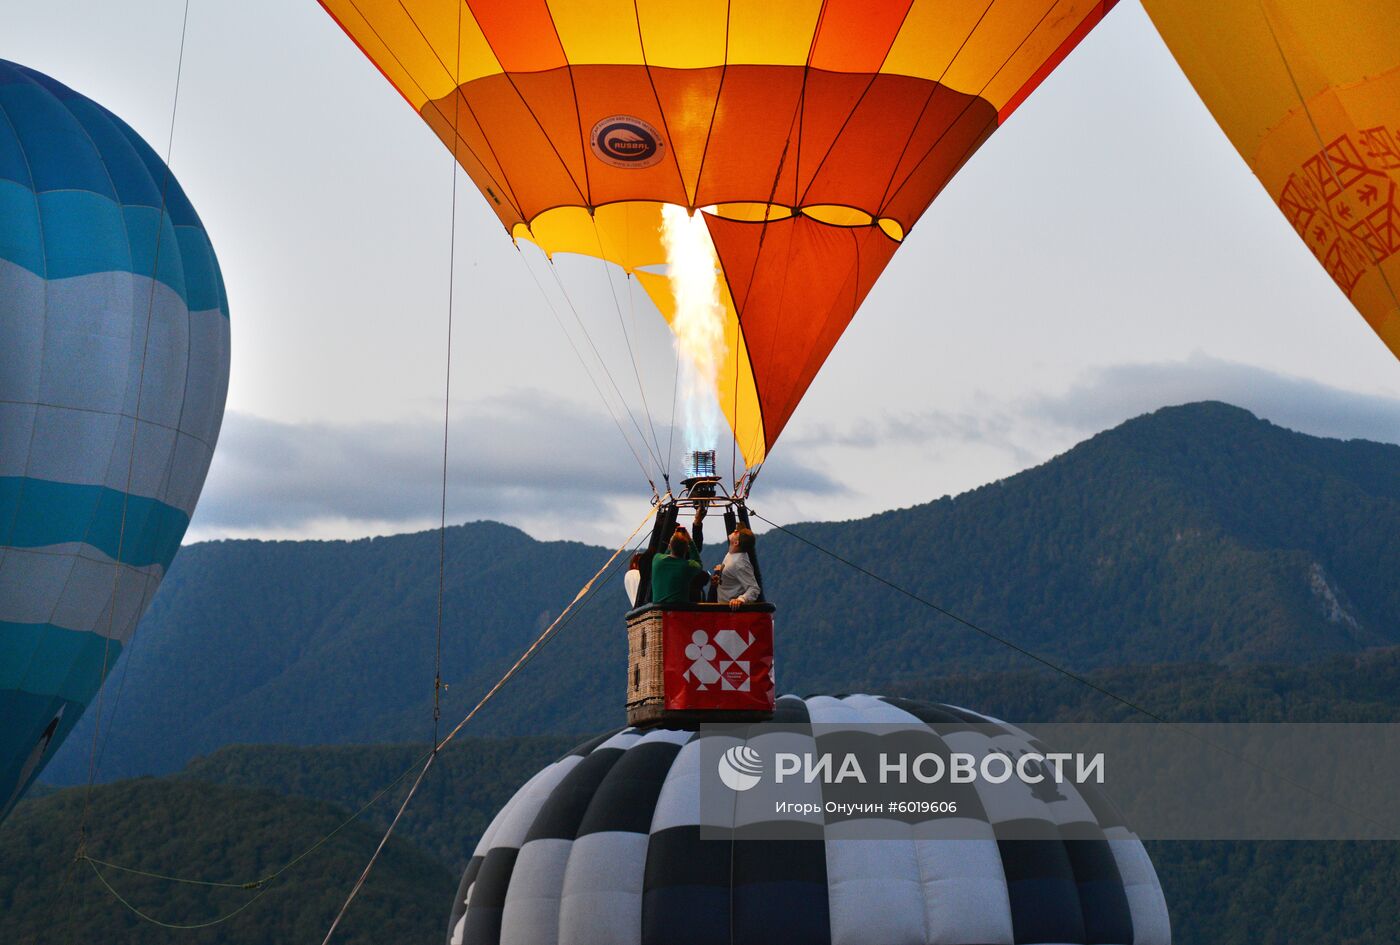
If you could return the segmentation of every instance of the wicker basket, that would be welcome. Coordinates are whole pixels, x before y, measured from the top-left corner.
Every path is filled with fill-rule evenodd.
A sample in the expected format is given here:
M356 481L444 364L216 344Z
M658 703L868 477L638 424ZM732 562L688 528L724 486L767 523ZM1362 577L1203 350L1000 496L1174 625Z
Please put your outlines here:
M628 617L628 673L626 706L629 724L644 724L659 719L665 709L665 687L663 666L664 650L664 612L657 610L648 611Z
M666 672L666 633L681 633L688 639L696 627L697 612L715 616L732 614L729 608L698 604L648 605L634 610L627 615L629 650L626 708L628 724L640 727L664 726L670 728L692 729L703 723L745 723L771 719L773 707L771 678L767 690L768 704L760 708L712 705L694 706L687 708L668 708L668 701L674 706L678 694L673 692L668 700ZM741 612L772 615L772 604L760 603L741 608ZM766 651L771 654L772 624L770 615L763 638L767 641ZM676 687L677 681L673 677L671 685Z

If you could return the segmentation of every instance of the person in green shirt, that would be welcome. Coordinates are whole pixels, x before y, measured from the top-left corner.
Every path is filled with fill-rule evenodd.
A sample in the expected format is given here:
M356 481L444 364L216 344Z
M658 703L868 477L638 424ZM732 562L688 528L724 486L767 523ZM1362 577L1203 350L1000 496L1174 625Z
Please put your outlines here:
M667 553L657 553L652 561L651 583L652 601L658 604L691 602L695 597L695 587L703 588L706 576L701 564L698 550L683 528L678 528L669 541Z

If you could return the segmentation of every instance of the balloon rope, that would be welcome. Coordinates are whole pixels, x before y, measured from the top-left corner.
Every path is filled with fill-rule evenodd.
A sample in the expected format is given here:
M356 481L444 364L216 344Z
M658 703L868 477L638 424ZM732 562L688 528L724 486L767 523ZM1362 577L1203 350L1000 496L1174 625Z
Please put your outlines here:
M251 906L270 890L270 887L264 887L246 901L230 911L212 920L200 923L182 924L165 922L150 915L133 904L114 888L98 866L96 861L84 858L103 887L123 906L140 919L156 926L170 930L185 931L207 928L221 924L235 917Z
M444 387L440 506L440 520L438 534L438 567L432 711L432 743L437 743L441 716L442 668L442 639L445 590L445 551L450 425L450 404L455 282L455 256L458 174L458 164L455 148L449 150L451 181L448 290ZM454 99L453 132L454 142L460 138L459 129L461 92L457 90L460 69L462 12L460 3L457 12L456 57L454 64Z
M735 329L733 343L729 346L732 354L732 368L734 379L731 403L734 421L732 430L731 445L731 487L737 490L738 478L737 470L738 438L741 427L740 420L741 413L738 395L740 366L739 361L739 343L741 339L741 333L736 312L734 320Z
M618 322L632 366L656 455L662 451L655 430L654 422L630 335L626 325L612 276L612 267L605 257L595 214L589 214L599 252L598 258L603 276L607 283L613 300ZM664 480L669 483L669 456L658 456L658 466Z
M251 881L240 882L210 881L153 872L110 862L83 855L75 858L74 863L87 862L103 885L117 901L142 920L161 927L173 929L199 929L219 924L237 915L268 891L274 881L309 857L370 809L415 771L432 754L431 749L418 757L360 807L331 830L274 871ZM190 924L175 924L158 919L133 904L116 890L103 873L104 869L175 884L213 888L257 891L257 895L230 912L214 920Z
M104 638L103 657L100 681L105 681L110 665L110 652L120 594L122 562L139 429L156 288L163 242L162 237L167 205L168 188L172 175L169 164L172 154L187 32L190 0L185 0L183 12L174 89L169 124L160 202L152 261L151 282L144 328L135 404L132 416L132 431L128 446L128 464L123 495L117 545L113 566L112 592L108 612L108 631ZM95 778L105 690L99 683L98 696L89 755L88 777L80 821L76 855L81 856L86 846L87 823ZM132 627L133 639L139 616L138 611Z
M571 335L567 330L553 302L543 284L535 274L527 256L517 245L517 252L527 272L541 294L561 334L568 343L588 379L594 388L643 474L644 478L651 483L651 478L645 463L633 444L610 401L605 394L594 373Z
M190 0L185 0L183 11L159 209L152 262L151 281L138 374L137 395L132 417L132 432L129 444L128 466L123 497L116 554L113 563L113 581L108 617L108 631L104 638L102 663L93 722L93 732L89 748L88 773L76 839L74 856L55 895L55 903L60 900L71 881L78 862L85 854L88 824L99 756L99 740L105 695L105 682L110 668L112 635L115 628L130 490L134 477L134 459L136 451L155 297L169 184L172 176L170 168L186 42ZM126 676L124 668L113 707L119 703ZM133 641L140 614L138 610L132 629ZM101 745L105 754L106 740Z
M564 158L546 129L546 125L541 120L530 100L521 90L513 74L508 71L502 74L507 83L518 99L520 105L530 117L555 156L559 161L561 170L566 174L578 193L580 204L588 208L591 216L594 208L589 192L587 155L586 146L581 138L579 142L583 159L582 166L584 177L584 186L580 187L569 164ZM646 436L642 433L640 425L626 399L622 394L615 378L600 354L592 336L584 325L580 317L572 299L560 278L554 266L553 257L546 252L549 268L561 294L570 308L579 327L593 352L609 383L617 397L619 403L628 416L644 448L650 455L658 470L662 470L662 464L652 447L647 442ZM651 487L654 498L658 492L651 472L632 443L629 435L623 430L623 436L642 469L643 476ZM566 73L568 77L576 113L578 113L579 106L577 93L572 70L567 68ZM552 300L549 304L552 312L562 328L562 322L554 310ZM524 216L523 212L512 200L512 205L516 210L517 214ZM467 105L469 114L476 118L475 114L469 101ZM616 415L609 403L608 410L613 414L616 422ZM519 246L512 232L512 239L519 251ZM487 140L487 146L494 156L494 151ZM552 25L553 21L552 15L546 10ZM592 377L591 371L585 366L585 371ZM651 423L650 411L648 409L648 419ZM612 289L611 280L609 280L610 291ZM573 341L570 336L569 340L572 347ZM656 440L653 427L653 440ZM539 279L535 279L537 285L539 285ZM574 353L578 354L576 346ZM432 46L431 40L427 45ZM535 275L531 271L532 279ZM608 402L604 396L605 404ZM595 381L595 387L599 387ZM618 427L621 431L621 423ZM427 40L426 33L424 39ZM600 396L602 396L600 387Z
M629 418L645 451L649 454L653 462L660 468L661 462L649 444L632 410L628 405L613 375L581 317L572 297L561 279L551 257L548 262L548 267L558 289L569 308L584 337L608 380L619 402ZM655 492L654 482L649 470L644 465L644 474Z
M339 924L371 873L393 832L441 750L448 745L476 715L541 649L576 613L574 607L592 596L600 579L627 548L655 514L657 508L653 505L632 532L590 579L582 586L573 599L451 731L433 747L414 782L361 874L334 918L321 944L328 945Z
M678 404L679 378L682 368L681 354L680 347L673 343L672 347L675 354L675 365L673 375L673 392L671 404L668 438L667 457L669 462L673 455L677 408Z
M184 10L162 185L152 263L151 282L144 328L135 404L133 410L131 435L128 446L128 460L113 570L112 596L108 612L108 633L105 638L102 680L106 679L112 635L115 631L123 553L139 430L141 422L141 413L158 274L163 243L163 226L166 214L168 190L172 175L169 165L172 153L190 2L186 0ZM100 687L89 762L88 785L89 798L96 773L95 766L98 734L101 726L103 691ZM140 613L132 625L133 637ZM84 823L87 815L87 803L85 799ZM176 441L180 432L174 431Z
M581 611L580 602L586 604L598 590L600 579L632 542L655 513L653 507L624 542L578 592L571 602L447 736L420 755L362 805L334 828L275 870L256 879L244 882L212 881L154 872L81 855L73 863L86 862L110 894L126 908L143 921L168 929L187 930L211 927L233 918L266 893L275 881L311 856L363 815L416 771L417 775L408 795L397 811L374 855L336 918L337 924L362 885L379 854L438 753L450 743L465 726L540 650ZM115 888L104 874L104 870L115 871L164 882L210 888L243 890L258 893L247 902L214 920L187 924L172 923L156 918L132 903Z

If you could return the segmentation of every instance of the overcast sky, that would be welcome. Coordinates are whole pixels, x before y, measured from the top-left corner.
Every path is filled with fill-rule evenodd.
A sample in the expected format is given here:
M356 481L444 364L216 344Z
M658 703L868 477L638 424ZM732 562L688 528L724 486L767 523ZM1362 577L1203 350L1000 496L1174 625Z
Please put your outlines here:
M1039 463L1104 427L1167 404L1221 398L1304 432L1400 442L1400 367L1297 239L1195 96L1136 2L1125 0L965 167L906 240L799 408L761 478L755 506L779 521L852 517L950 495ZM313 0L192 0L171 165L205 221L221 261L232 307L233 365L228 411L218 452L190 536L346 537L426 528L438 519L452 175L448 152ZM498 518L542 537L575 537L615 546L646 511L649 488L531 276L549 280L541 258L516 251L465 175L459 179L449 521ZM116 111L162 152L169 130L183 0L1 0L0 56L47 72ZM561 273L634 411L642 407L600 264L560 261ZM617 283L622 305L636 305L642 376L664 442L674 361L663 324L644 298Z

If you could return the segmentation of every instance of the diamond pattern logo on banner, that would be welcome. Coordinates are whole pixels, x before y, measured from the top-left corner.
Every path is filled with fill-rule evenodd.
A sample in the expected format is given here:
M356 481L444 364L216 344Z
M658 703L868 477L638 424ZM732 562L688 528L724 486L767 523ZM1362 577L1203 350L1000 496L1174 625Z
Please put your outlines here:
M739 661L729 660L723 660L720 665L721 688L726 691L738 691L745 692L750 691L750 682L751 678L750 661L746 660Z
M714 641L726 654L731 660L736 659L754 643L754 638L751 632L747 638L734 629L722 629L715 634Z
M747 692L751 690L751 661L736 659L753 645L755 639L751 632L747 637L734 629L724 629L715 633L712 642L708 633L702 630L694 631L684 653L690 664L684 675L696 690L703 691L718 682L722 691ZM715 663L718 653L716 645L730 658Z

